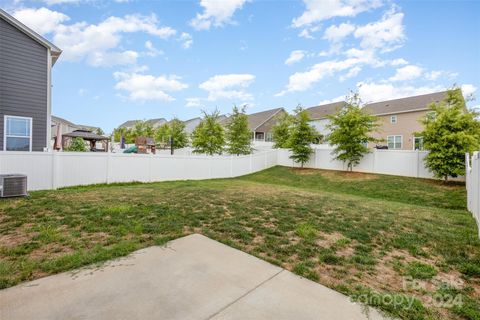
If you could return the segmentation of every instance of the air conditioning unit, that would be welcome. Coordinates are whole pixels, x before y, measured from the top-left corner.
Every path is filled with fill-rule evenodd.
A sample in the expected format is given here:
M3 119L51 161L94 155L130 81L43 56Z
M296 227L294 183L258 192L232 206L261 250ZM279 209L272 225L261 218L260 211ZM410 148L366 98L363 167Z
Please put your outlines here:
M22 174L0 174L0 197L8 197L27 196L27 176Z

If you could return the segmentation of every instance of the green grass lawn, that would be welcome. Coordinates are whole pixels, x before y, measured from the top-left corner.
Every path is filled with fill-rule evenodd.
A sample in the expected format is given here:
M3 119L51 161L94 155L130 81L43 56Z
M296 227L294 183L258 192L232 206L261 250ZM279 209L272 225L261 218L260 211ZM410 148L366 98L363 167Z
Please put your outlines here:
M124 255L140 248L158 244L192 233L200 233L283 267L296 273L342 292L403 319L480 319L480 244L474 219L465 209L466 197L464 184L449 184L428 180L379 175L276 167L259 173L239 178L202 181L191 181L80 187L51 191L32 192L28 198L0 200L0 288Z

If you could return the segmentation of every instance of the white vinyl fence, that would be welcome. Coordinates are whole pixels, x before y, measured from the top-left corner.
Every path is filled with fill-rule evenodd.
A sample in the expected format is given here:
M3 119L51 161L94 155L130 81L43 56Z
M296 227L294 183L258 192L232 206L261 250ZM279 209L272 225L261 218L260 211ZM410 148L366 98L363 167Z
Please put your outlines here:
M192 180L235 177L263 170L273 166L277 165L277 150L268 150L244 156L205 156L163 155L139 154L72 152L0 152L0 174L14 173L27 174L28 190L43 190L71 186L104 183L127 182L147 182L177 180Z
M203 156L184 153L172 155L163 153L155 155L147 154L53 152L0 152L0 174L22 173L28 175L28 190L56 189L62 187L102 183L131 182L135 181L144 182L175 180L191 180L235 177L257 172L276 165L298 167L289 157L290 151L282 149L261 149L248 156ZM434 177L424 166L423 160L428 152L421 151L392 150L375 150L363 158L359 165L354 167L354 171L424 178ZM313 168L336 170L346 170L342 162L334 160L331 154L332 150L322 147L316 149L306 167ZM477 162L477 179L478 177L478 166Z
M479 237L480 235L480 172L480 152L474 152L472 156L466 153L466 178L467 200L467 205L468 209L473 215L479 227Z
M424 159L428 152L426 151L400 150L379 150L375 149L370 153L365 155L359 164L353 168L353 171L360 172L385 174L403 176L422 178L433 178L433 174L425 168ZM316 148L309 162L305 163L305 167L310 168L334 170L347 170L346 166L343 162L332 159L332 148ZM278 155L278 165L298 167L301 166L289 158L291 154L290 150L280 149Z

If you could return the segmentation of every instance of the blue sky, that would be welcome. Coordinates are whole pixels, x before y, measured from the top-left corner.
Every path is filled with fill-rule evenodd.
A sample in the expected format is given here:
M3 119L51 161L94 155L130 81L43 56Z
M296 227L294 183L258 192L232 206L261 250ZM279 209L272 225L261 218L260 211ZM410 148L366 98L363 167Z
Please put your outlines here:
M0 0L0 6L60 47L64 52L53 69L53 113L76 123L99 126L108 132L128 119L169 118L176 116L183 119L199 116L202 110L218 109L227 114L233 105L248 104L248 113L282 106L290 111L299 104L306 107L341 99L351 90L358 90L365 102L381 100L442 90L455 83L461 85L466 95L475 94L480 85L480 1L412 1L354 0L254 1L236 0L164 1L38 0L34 1ZM479 101L470 101L470 107L479 105Z

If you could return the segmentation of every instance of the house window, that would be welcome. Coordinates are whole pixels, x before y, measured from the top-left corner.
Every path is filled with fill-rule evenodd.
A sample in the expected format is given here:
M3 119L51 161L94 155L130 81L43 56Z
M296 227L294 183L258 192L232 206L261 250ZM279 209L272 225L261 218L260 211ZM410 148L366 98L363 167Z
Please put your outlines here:
M270 142L274 141L273 140L273 134L271 132L267 132L266 134L266 138L265 141Z
M423 143L423 137L414 137L414 150L424 150Z
M25 117L11 116L5 116L4 121L4 151L32 151L32 118Z
M395 115L391 116L390 121L392 124L396 124L397 122L397 117L398 116Z
M387 141L389 150L390 149L402 149L402 136L400 135L394 135L390 136L387 136Z

